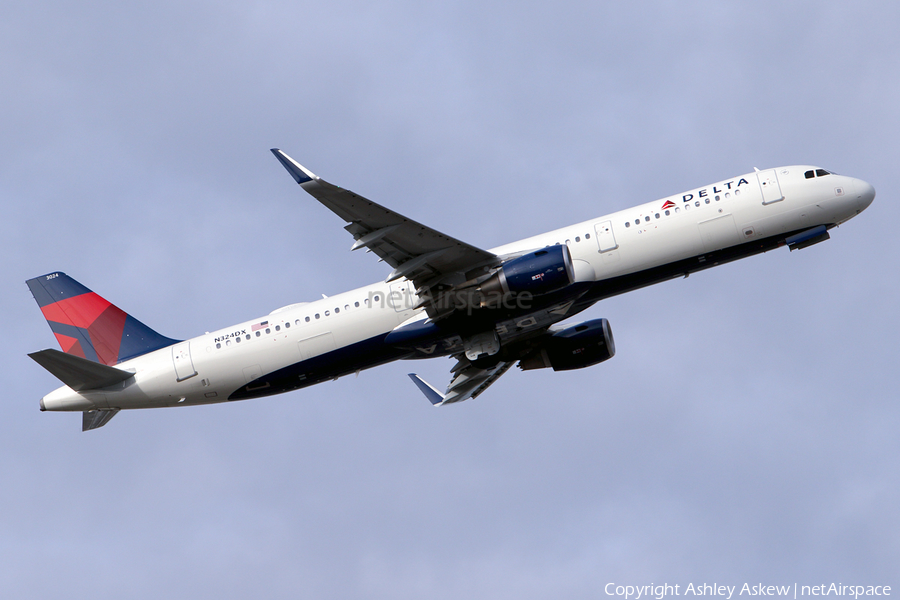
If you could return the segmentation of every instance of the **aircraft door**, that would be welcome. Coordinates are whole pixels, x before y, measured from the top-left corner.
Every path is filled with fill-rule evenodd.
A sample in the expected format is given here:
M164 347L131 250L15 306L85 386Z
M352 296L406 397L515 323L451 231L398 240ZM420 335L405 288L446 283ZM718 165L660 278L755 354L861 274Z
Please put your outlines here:
M757 175L762 193L763 203L765 205L777 202L784 199L775 170L757 171Z
M184 381L198 374L193 365L190 350L190 342L186 341L177 344L172 347L172 355L176 376L177 382Z
M410 282L406 280L391 283L390 288L390 295L388 299L389 305L393 307L396 312L400 312L412 309L413 304L410 289Z
M600 253L607 252L614 250L618 247L614 234L611 221L606 221L595 225L595 231Z

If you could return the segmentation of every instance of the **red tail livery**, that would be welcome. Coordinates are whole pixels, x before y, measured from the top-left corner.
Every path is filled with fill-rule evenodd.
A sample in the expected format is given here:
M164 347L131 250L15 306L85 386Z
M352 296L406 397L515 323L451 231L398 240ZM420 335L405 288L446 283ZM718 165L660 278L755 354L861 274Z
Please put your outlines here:
M177 343L177 341L161 335L62 272L55 272L26 281L28 285L64 352L73 355L110 366L146 353Z

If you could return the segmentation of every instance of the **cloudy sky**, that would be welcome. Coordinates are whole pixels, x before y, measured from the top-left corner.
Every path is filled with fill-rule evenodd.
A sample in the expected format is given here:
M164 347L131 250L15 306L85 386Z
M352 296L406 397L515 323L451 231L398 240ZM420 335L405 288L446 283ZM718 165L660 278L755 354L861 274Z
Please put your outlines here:
M602 598L606 584L823 584L900 585L900 454L897 379L898 300L897 172L900 92L900 5L894 2L459 2L99 1L37 3L6 0L0 25L0 219L5 431L0 440L0 590L15 598ZM585 315L611 319L619 354L603 365L571 373L512 371L477 400L434 410L404 375L412 369L443 386L452 362L398 363L279 397L206 407L122 413L101 430L81 434L79 414L39 413L37 400L59 383L25 355L56 343L23 281L62 269L165 335L184 339L302 301L382 280L389 270L371 255L351 254L343 222L301 191L267 150L281 146L318 175L485 249L760 168L807 162L872 182L879 194L869 211L832 233L831 241L797 253L785 249L602 302Z

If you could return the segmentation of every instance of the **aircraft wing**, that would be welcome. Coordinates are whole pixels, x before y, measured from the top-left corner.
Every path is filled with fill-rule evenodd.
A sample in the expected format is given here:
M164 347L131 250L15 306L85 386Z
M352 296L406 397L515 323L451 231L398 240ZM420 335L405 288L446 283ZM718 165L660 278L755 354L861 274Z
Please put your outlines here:
M279 149L271 149L273 153L301 187L349 224L345 227L356 239L351 251L364 247L373 252L394 269L385 282L405 277L413 281L419 295L441 282L458 283L466 280L465 273L474 269L499 263L496 255L451 237L419 223L350 191L326 182L295 161Z
M454 375L445 393L440 392L417 375L413 373L408 375L430 402L436 406L458 402L477 397L509 369L517 361L499 362L492 367L485 369L476 367L463 355L459 355L457 363L450 373Z

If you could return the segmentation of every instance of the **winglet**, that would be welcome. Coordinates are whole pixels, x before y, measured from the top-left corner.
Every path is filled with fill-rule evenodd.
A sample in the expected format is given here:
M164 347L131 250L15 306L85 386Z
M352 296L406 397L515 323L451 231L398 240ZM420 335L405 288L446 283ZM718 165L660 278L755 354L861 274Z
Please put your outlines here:
M432 386L419 377L418 375L414 373L407 374L416 386L420 389L426 397L434 406L438 406L443 403L445 396Z
M298 163L281 150L276 148L270 150L296 181L299 185L319 178L317 176Z

